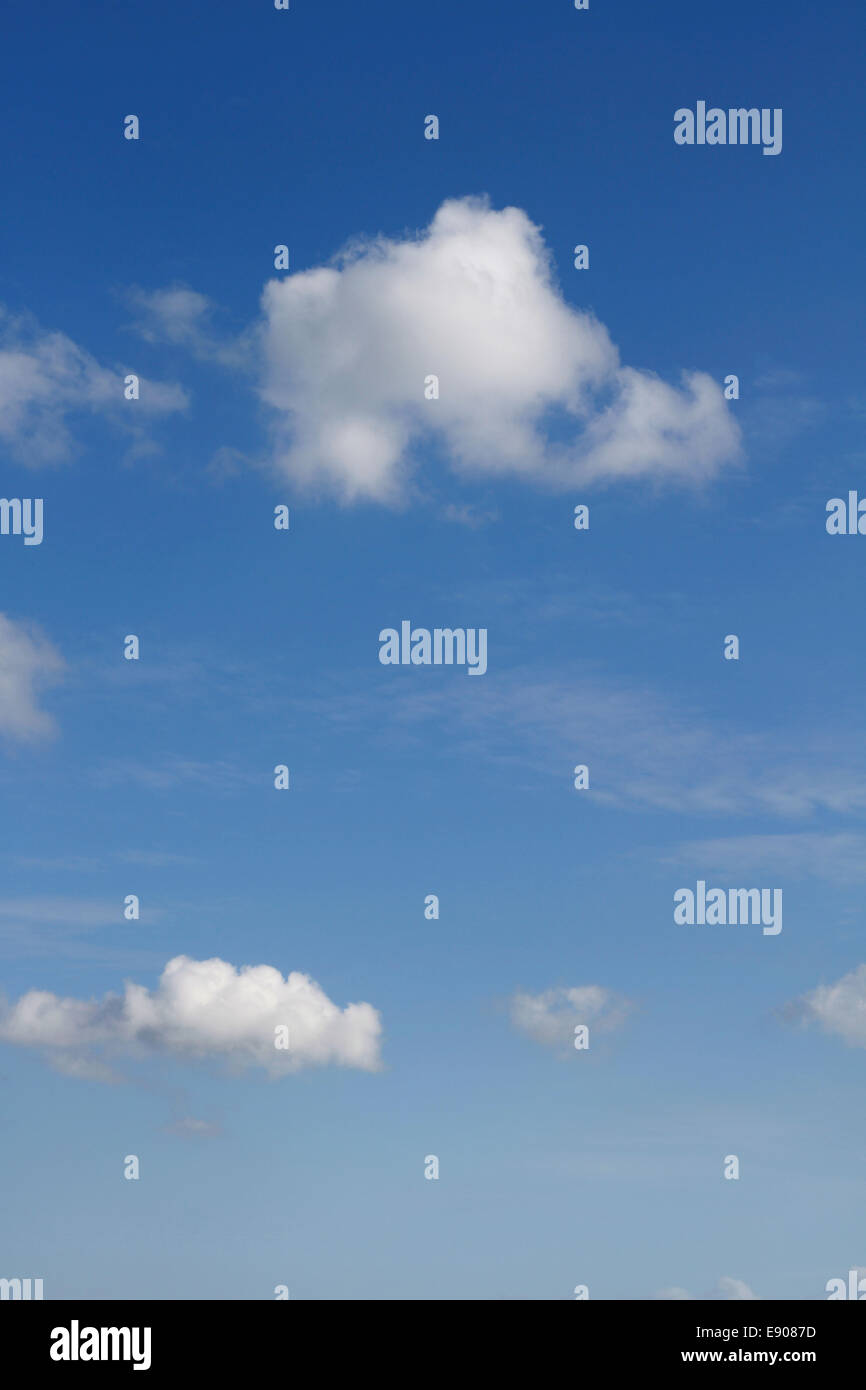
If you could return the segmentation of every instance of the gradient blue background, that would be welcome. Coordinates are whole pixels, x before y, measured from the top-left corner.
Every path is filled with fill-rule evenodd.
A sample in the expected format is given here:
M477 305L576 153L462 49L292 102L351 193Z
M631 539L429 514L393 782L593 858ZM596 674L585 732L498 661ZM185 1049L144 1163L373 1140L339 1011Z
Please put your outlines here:
M130 463L116 430L82 422L74 461L36 474L3 456L0 492L45 498L45 543L0 542L0 608L39 624L68 662L67 680L43 700L62 730L56 741L1 753L3 899L101 903L109 920L86 929L0 917L3 988L98 997L130 978L151 986L176 953L308 971L337 1003L366 999L383 1012L386 1069L378 1075L326 1069L275 1082L161 1060L131 1068L126 1086L71 1080L10 1046L0 1056L4 1199L0 1275L44 1277L47 1298L270 1298L281 1283L297 1298L569 1298L579 1282L596 1298L646 1298L671 1285L704 1297L723 1275L745 1280L760 1297L822 1298L826 1281L865 1261L863 1052L779 1017L785 1003L861 963L863 871L836 872L815 842L796 868L721 873L684 843L734 837L863 835L862 808L774 815L748 797L785 768L798 781L863 778L862 538L828 538L824 502L865 484L862 332L862 10L856 5L641 3L394 3L149 3L18 6L4 20L0 298L109 362L187 387L192 408L153 427L162 452ZM467 483L431 461L427 503L402 511L310 501L258 468L219 478L208 466L219 448L263 452L265 425L246 380L131 333L127 291L182 282L214 299L227 333L251 322L280 241L299 271L326 261L352 236L425 227L443 199L472 193L522 208L543 230L567 301L598 314L627 361L674 380L682 367L740 376L745 463L698 493L643 484L555 495L512 483ZM603 797L607 762L549 702L588 678L638 701L650 689L671 713L647 722L644 748L662 786L701 786L701 756L685 763L673 722L744 754L743 804L728 812ZM636 1003L624 1029L565 1061L509 1027L511 993L598 982ZM676 928L671 893L698 878L784 888L783 933ZM402 620L489 629L489 674L381 668L377 632ZM673 110L698 100L784 109L784 151L681 149L672 142ZM190 1113L221 1131L195 1142L165 1128ZM447 519L447 504L470 504L489 520L473 528ZM142 921L123 922L119 905L127 892L142 896ZM141 662L120 660L125 633L142 636ZM572 791L574 763L590 763L592 791ZM591 503L590 532L572 530L573 504ZM287 536L269 523L276 502L293 508ZM291 793L274 794L271 768L290 765ZM122 140L122 117L141 115L141 141ZM722 661L722 638L740 635L741 661ZM590 245L591 270L572 270L575 243ZM123 1181L126 1153L140 1155L141 1181ZM740 1182L721 1179L727 1153L740 1155ZM423 920L425 894L440 894L440 921ZM426 113L440 115L440 141L422 139ZM425 1154L440 1156L440 1181L423 1180Z

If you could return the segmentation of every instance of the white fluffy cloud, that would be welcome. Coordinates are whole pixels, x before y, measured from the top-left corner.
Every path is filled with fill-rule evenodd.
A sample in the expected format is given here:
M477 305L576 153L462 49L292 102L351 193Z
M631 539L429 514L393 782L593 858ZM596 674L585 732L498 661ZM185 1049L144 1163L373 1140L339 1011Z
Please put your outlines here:
M123 373L105 368L63 333L45 331L28 316L13 317L0 308L0 444L24 464L35 466L57 462L69 455L72 443L69 428L69 416L84 413L109 413L135 432L141 417L185 409L188 399L180 387L140 379L140 399L133 403L124 401Z
M518 992L511 997L509 1004L511 1022L516 1029L538 1043L555 1048L567 1048L573 1046L575 1025L591 1025L593 1030L601 1032L611 1031L623 1022L631 1008L630 1002L599 985L569 988L553 988L535 995Z
M0 735L19 740L31 740L55 733L55 721L39 707L37 700L39 690L57 680L63 669L63 662L58 652L38 631L16 623L0 612Z
M819 986L787 1009L790 1014L795 1015L807 1022L816 1022L827 1032L841 1037L851 1046L866 1047L866 964L861 964L858 968L841 978L833 984Z
M168 962L154 991L127 981L123 995L108 995L101 1001L66 998L42 991L29 991L0 1015L0 1041L43 1050L47 1059L66 1071L109 1079L99 1058L124 1054L164 1053L180 1059L217 1059L234 1071L257 1065L276 1077L309 1066L333 1064L373 1071L380 1066L381 1017L369 1003L349 1004L341 1011L309 976L294 971L284 979L279 970L267 965L236 967L219 959L197 961L181 955ZM280 1051L274 1044L277 1026L288 1027L289 1049Z
M483 199L446 200L423 235L401 241L380 238L351 246L336 264L269 281L263 295L264 400L276 410L276 462L295 480L335 492L345 501L367 498L393 502L403 494L412 469L414 443L433 436L456 468L477 474L509 474L558 486L643 475L699 480L710 476L739 451L739 431L728 410L720 385L704 373L687 372L676 389L650 373L622 365L606 328L589 313L570 308L553 283L550 258L539 230L519 208L493 210ZM440 399L425 400L424 381L430 373L439 377ZM196 312L196 303L169 307Z

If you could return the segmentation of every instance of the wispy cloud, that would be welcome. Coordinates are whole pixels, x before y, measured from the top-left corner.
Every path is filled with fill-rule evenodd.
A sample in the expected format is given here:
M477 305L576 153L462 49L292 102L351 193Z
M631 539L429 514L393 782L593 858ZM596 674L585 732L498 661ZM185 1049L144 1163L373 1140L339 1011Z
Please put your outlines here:
M152 381L139 375L140 397L134 403L124 399L124 377L134 367L110 369L100 364L93 356L62 333L45 330L30 315L13 316L0 307L0 441L17 460L31 467L64 461L74 450L71 423L77 416L99 414L128 430L143 446L142 420L186 409L189 398L180 386Z
M141 938L129 936L130 925L123 916L124 906L122 898L80 898L45 894L0 899L0 953L4 958L27 959L49 958L148 968L158 959L142 943ZM152 925L162 920L163 912L158 906L148 904L148 920Z
M130 863L152 868L177 867L190 867L203 862L194 856L159 850L123 850L103 853L99 855L34 855L8 854L3 856L6 863L25 869L33 869L51 872L95 873L112 863Z
M806 818L816 813L859 814L866 811L866 756L852 757L851 731L838 743L829 733L742 730L729 721L710 720L685 703L671 700L652 687L609 678L585 669L547 679L527 670L488 671L480 692L435 676L422 687L381 679L375 689L297 701L307 714L346 728L375 725L377 741L423 746L432 724L441 728L439 752L493 762L565 782L578 762L590 765L590 788L579 794L616 808L652 807L673 813L774 816L786 821Z
M0 612L0 733L10 739L25 742L53 736L57 730L54 718L40 708L38 701L39 692L59 681L65 669L64 662L55 647L35 626L16 622Z
M176 1119L163 1126L165 1132L189 1139L209 1139L223 1136L223 1128L218 1124L209 1122L187 1115Z
M98 787L111 788L120 785L137 785L153 791L171 790L184 784L193 784L224 792L254 785L266 775L264 768L258 775L223 759L215 759L211 762L179 757L170 757L158 762L147 763L136 759L118 759L106 762L92 771L91 779Z
M804 832L800 833L737 836L684 842L663 858L663 862L680 864L720 873L756 872L768 874L779 873L798 879L813 877L836 883L854 883L866 880L866 834L854 832Z
M63 924L75 927L92 927L115 924L122 919L122 913L117 902L106 900L82 900L45 895L26 898L10 898L0 899L0 922L13 921L23 923L48 924Z
M129 289L124 296L137 315L130 328L146 341L155 344L171 344L185 348L198 358L233 368L253 368L251 329L235 336L219 332L216 326L217 309L212 300L185 285L176 285L149 291L136 286Z

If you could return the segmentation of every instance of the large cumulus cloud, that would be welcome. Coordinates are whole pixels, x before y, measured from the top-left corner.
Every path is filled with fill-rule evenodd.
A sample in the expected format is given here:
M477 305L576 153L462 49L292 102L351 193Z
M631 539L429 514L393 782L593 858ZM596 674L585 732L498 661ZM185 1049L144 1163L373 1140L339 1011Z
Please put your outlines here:
M336 263L270 281L263 292L263 399L273 408L275 456L278 466L295 480L336 494L343 500L399 501L418 462L420 444L434 439L455 469L477 475L511 475L555 486L648 476L698 481L707 478L739 453L739 432L717 382L703 372L686 372L676 387L648 372L623 365L606 329L592 314L571 308L556 287L541 232L520 208L493 209L483 200L467 198L444 202L423 235L403 240L378 239L354 244ZM426 400L423 385L429 374L439 377L439 399Z

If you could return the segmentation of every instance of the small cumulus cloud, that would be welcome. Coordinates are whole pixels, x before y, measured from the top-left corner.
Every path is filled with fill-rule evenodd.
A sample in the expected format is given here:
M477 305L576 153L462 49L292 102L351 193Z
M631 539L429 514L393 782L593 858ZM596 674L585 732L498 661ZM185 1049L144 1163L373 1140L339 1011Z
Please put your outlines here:
M197 342L206 331L212 312L212 306L207 297L187 287L178 285L150 292L136 287L129 291L128 299L141 315L133 327L148 342L165 341L189 345Z
M624 1022L632 1007L630 1001L601 986L592 986L552 988L538 994L516 992L509 1001L510 1020L515 1029L539 1044L559 1050L573 1048L575 1027L579 1025L591 1025L593 1030L601 1033L613 1031Z
M66 1071L104 1067L106 1056L162 1054L182 1060L218 1060L235 1072L258 1066L275 1078L310 1066L336 1065L374 1071L380 1068L381 1015L368 1003L348 1004L342 1011L308 975L293 971L284 979L280 971L268 965L236 967L217 958L199 961L180 955L168 962L154 991L127 981L123 995L109 994L101 1000L80 1000L33 989L0 1012L0 1041L42 1051L46 1060ZM288 1029L288 1049L276 1047L277 1027Z
M851 1047L866 1047L866 964L862 964L832 984L821 985L784 1007L781 1012L783 1017L804 1024L818 1024L826 1033L840 1037Z

